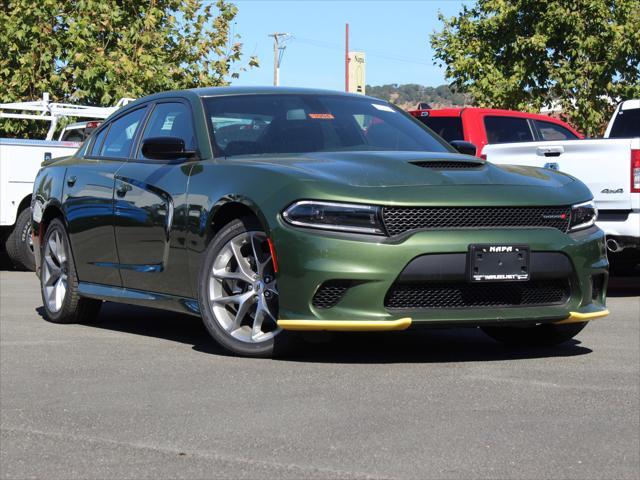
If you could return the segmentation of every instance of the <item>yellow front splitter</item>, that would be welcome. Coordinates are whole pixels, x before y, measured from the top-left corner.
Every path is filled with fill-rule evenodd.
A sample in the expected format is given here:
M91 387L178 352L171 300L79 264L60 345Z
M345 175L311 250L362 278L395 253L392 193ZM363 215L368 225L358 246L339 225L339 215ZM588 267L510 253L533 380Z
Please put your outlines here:
M555 324L559 324L578 323L593 320L607 316L610 313L607 309L602 311L586 313L574 312L570 312L570 316L564 319L553 323Z
M285 330L300 331L349 331L353 332L376 331L394 331L405 330L411 326L412 322L412 318L403 318L396 320L360 321L336 320L278 320L278 326ZM593 320L607 316L610 312L607 309L602 311L586 313L575 312L571 312L567 318L553 323L555 324L563 324L584 322Z
M362 321L320 320L278 320L278 326L285 330L304 331L351 331L355 332L368 331L385 331L404 330L410 327L412 322L412 318L403 318L396 320Z

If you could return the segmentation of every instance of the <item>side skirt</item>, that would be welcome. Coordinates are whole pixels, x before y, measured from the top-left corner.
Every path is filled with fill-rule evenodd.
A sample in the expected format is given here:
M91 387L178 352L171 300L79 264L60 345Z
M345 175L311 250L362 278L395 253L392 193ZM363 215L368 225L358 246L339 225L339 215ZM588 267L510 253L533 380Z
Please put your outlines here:
M78 286L79 294L84 297L135 305L156 308L184 313L196 316L200 316L200 312L198 303L196 299L182 297L127 288L110 286L84 282L80 282Z

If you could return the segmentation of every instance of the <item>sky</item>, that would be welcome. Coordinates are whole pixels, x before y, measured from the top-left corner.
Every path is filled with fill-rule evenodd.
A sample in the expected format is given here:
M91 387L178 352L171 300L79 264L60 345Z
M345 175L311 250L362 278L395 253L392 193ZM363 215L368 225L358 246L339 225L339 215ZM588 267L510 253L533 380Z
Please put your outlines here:
M287 41L280 71L280 85L344 90L344 59L345 23L349 22L351 51L364 51L366 55L366 83L370 85L416 83L433 87L446 83L443 69L433 65L433 52L429 43L429 35L440 28L438 11L452 17L462 9L462 5L473 3L465 0L434 1L422 0L349 0L345 1L331 0L232 0L239 9L233 28L242 43L246 61L250 55L258 55L260 67L241 72L239 79L233 80L232 85L273 85L273 39L267 35L276 31L292 34Z

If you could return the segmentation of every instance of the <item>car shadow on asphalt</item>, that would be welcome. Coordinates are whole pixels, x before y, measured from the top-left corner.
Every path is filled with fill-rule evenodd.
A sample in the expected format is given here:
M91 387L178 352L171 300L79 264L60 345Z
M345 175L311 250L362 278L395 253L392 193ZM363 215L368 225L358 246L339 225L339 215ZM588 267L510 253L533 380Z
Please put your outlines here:
M552 348L508 347L494 341L475 328L452 328L448 329L419 329L402 332L364 333L339 333L314 335L299 343L291 354L278 360L287 362L365 364L396 363L444 363L496 361L575 356L591 353L592 350L582 345L579 340L573 340ZM106 302L96 322L86 323L86 327L157 338L192 346L194 351L212 355L229 356L230 354L211 339L201 320L197 317L154 309ZM40 306L37 310L42 317L45 311Z

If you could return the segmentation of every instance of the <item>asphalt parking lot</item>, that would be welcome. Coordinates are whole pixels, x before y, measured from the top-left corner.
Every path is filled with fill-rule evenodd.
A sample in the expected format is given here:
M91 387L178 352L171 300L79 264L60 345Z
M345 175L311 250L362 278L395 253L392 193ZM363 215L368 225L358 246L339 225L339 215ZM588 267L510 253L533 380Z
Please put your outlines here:
M107 304L95 324L62 326L48 323L41 318L37 279L32 273L2 271L0 318L0 478L510 478L637 479L640 467L640 320L640 283L638 278L615 278L610 300L611 317L593 322L574 341L554 349L516 349L503 347L474 330L441 330L371 335L342 334L325 343L310 344L295 357L285 360L256 360L228 357L211 341L197 318L140 308Z

